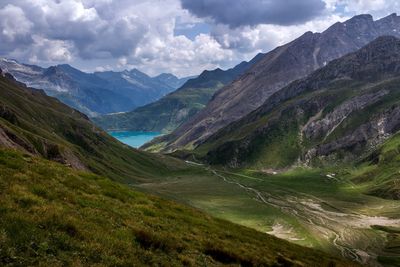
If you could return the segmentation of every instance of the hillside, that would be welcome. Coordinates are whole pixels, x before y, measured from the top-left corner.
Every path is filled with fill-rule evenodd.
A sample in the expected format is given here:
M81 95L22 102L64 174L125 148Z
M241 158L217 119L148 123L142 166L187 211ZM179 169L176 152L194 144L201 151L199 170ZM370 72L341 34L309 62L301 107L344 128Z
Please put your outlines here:
M345 160L356 160L373 150L400 129L398 110L400 96L397 89L400 83L400 40L393 37L381 37L358 51L333 61L304 79L294 82L273 95L261 107L242 119L224 128L210 138L195 150L213 164L226 164L232 166L254 166L276 168L283 168L297 164L318 165Z
M89 170L112 178L120 181L133 182L158 176L172 168L179 168L179 162L161 157L140 152L122 144L92 124L86 116L79 112L46 95L43 91L27 88L8 75L4 77L0 75L0 144L5 147L22 149L27 152L71 166L76 169ZM156 170L154 164L158 166Z
M166 136L153 143L155 148L163 147L165 152L181 148L192 149L223 127L245 116L263 104L269 97L294 80L302 78L336 58L359 49L379 36L386 35L400 36L400 17L394 14L387 17L374 21L371 15L358 15L343 23L337 22L322 33L314 33L308 32L295 40L277 48L268 53L256 64L237 80L221 89L201 112L197 114L194 118L181 126L170 135Z
M295 245L268 235L221 220L215 219L191 208L134 191L127 187L113 182L106 178L85 172L78 172L62 165L15 151L0 149L0 215L0 265L5 266L72 266L87 265L110 266L144 265L149 266L161 265L176 266L216 266L237 264L249 266L358 266L349 262L328 256L321 252Z
M190 79L180 88L157 101L129 112L116 114L105 115L93 118L94 122L106 130L152 131L165 132L170 132L202 110L218 89L234 80L262 58L262 54L259 54L248 62L242 62L233 68L226 70L217 69L210 71L205 71L196 78Z
M357 51L335 60L303 79L297 80L274 94L260 107L242 119L223 128L192 151L176 151L174 155L201 162L213 173L215 177L183 177L160 183L151 183L139 186L164 196L172 197L200 208L216 216L267 232L295 243L336 253L370 266L398 266L400 262L399 174L400 128L399 104L400 68L400 39L384 35Z
M92 116L106 113L127 111L154 101L179 87L179 86L188 79L179 79L171 74L152 78L136 69L120 72L107 72L85 73L66 64L42 68L37 66L22 64L14 60L3 59L0 59L0 67L3 71L11 74L19 81L24 83L33 88L42 89L49 95L57 98L64 103L83 112L88 115Z
M112 180L139 185L179 177L190 177L207 174L202 170L164 156L151 155L126 147L95 127L84 115L35 89L29 89L6 74L0 76L0 193L0 266L27 265L31 266L94 265L171 265L214 266L238 264L249 266L349 266L357 265L314 250L298 246L265 234L221 220L212 218L196 210L168 201L140 193Z

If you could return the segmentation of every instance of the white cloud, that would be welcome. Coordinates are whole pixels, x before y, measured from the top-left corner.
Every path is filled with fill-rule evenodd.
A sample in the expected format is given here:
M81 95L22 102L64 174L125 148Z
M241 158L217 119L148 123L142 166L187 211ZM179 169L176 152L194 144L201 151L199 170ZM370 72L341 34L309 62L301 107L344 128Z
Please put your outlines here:
M152 75L162 72L172 72L181 76L197 74L206 69L231 67L243 60L248 60L259 52L264 52L293 39L308 31L321 31L338 20L343 20L359 10L365 13L371 12L375 15L391 13L399 8L399 2L392 0L378 0L374 1L358 0L325 0L325 11L320 16L305 23L289 26L281 26L270 24L260 24L251 26L239 26L234 29L222 24L217 24L206 18L201 19L194 16L187 10L182 9L180 0L15 0L1 0L0 5L0 55L15 58L21 61L44 65L68 62L82 69L88 70L111 69L118 70L135 67ZM205 32L203 28L192 36L174 35L178 32L186 32L198 25L207 25ZM179 29L188 29L184 31L175 31Z
M375 19L377 19L388 15L392 13L400 12L400 2L397 0L324 0L327 4L327 6L334 7L342 7L345 12L353 15L367 13L373 15Z
M244 27L236 29L231 29L227 26L223 25L216 25L211 33L223 48L236 50L240 53L245 54L249 53L253 55L255 51L264 52L272 49L277 46L288 42L298 37L307 31L319 32L323 31L331 25L338 21L343 21L349 18L336 15L331 15L299 25L288 26L268 25L263 24L256 27Z

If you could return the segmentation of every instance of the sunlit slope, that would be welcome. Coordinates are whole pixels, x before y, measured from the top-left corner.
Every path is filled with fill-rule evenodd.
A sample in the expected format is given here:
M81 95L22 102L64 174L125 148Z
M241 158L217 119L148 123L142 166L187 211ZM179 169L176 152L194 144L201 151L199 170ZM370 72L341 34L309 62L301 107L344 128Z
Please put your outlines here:
M0 142L1 146L16 148L53 160L78 169L90 170L96 173L107 175L116 180L134 183L145 179L158 177L171 169L179 168L180 162L166 157L151 155L136 150L122 144L92 124L85 115L63 104L54 98L46 96L42 91L27 88L16 82L10 77L0 77Z
M287 242L259 232L221 220L212 218L191 208L133 191L129 188L88 172L76 171L61 164L13 151L0 149L0 266L29 266L34 265L47 266L84 265L113 266L142 265L159 266L218 266L222 265L263 266L355 266L357 265L327 255L321 252L291 244Z
M195 154L211 163L233 166L251 166L259 168L283 168L295 165L304 165L318 166L326 164L334 164L341 161L352 162L359 160L400 129L399 103L400 95L398 88L400 84L400 40L393 37L381 37L358 51L333 61L304 79L296 81L276 93L258 109L242 119L224 128L209 138L195 150Z

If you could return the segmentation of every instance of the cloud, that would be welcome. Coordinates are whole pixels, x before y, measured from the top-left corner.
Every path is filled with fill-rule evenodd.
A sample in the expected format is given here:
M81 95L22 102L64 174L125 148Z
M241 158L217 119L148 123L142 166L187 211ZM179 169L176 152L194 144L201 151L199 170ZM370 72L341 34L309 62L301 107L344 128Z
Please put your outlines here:
M232 59L232 51L224 50L216 40L203 31L199 30L189 38L185 35L177 33L176 28L184 27L191 24L197 25L202 22L185 10L181 9L179 0L148 1L144 0L131 1L125 0L103 0L99 1L89 0L38 0L32 1L26 0L0 1L0 55L15 58L21 61L41 65L47 65L67 62L87 70L139 68L150 74L156 74L160 72L173 71L179 75L191 75L199 73L205 68L214 68L236 59Z
M199 0L194 1L190 0L181 0L182 7L188 10L193 14L201 18L210 18L217 23L227 25L232 28L236 28L242 26L254 26L260 24L289 25L300 24L310 20L321 14L325 8L325 2L321 0L288 0L284 1L264 0Z
M9 4L0 9L0 50L6 52L12 52L15 48L15 44L18 44L18 46L25 47L33 43L33 40L30 34L33 24L26 18L24 10L16 6Z
M329 0L337 2L334 4L343 6L346 12L353 13L367 13L371 14L375 17L379 18L380 17L386 16L394 12L400 12L400 2L397 0Z
M345 16L331 15L316 19L300 25L285 26L264 24L253 27L247 26L244 27L231 29L229 26L220 24L215 26L210 33L217 42L225 49L234 50L242 54L247 54L255 51L262 52L269 51L277 46L282 45L298 37L307 31L322 32L337 21L343 21L349 18Z
M69 63L85 71L104 70L121 70L135 67L151 75L156 75L162 72L172 72L180 76L197 74L206 69L229 68L243 60L249 60L259 52L266 52L301 35L306 31L321 31L338 20L342 21L359 10L365 13L372 12L375 16L386 15L400 8L397 0L322 0L283 0L279 1L271 0L192 0L34 0L0 0L0 55L21 61L45 66L63 63Z

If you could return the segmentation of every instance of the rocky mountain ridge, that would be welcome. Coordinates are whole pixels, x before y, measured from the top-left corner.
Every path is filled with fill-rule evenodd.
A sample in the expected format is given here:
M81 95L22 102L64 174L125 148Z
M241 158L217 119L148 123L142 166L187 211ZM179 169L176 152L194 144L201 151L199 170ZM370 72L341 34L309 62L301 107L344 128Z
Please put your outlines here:
M258 109L241 119L229 125L210 137L195 150L205 154L208 161L215 164L225 164L234 167L252 164L274 167L285 167L301 162L307 164L357 158L357 156L365 155L398 131L400 127L400 108L398 87L400 83L400 40L389 35L377 39L358 51L333 61L305 78L294 82L274 94Z
M189 121L185 123L170 135L158 140L156 145L164 147L164 151L171 151L182 148L190 149L194 148L220 129L232 122L238 120L257 108L276 92L296 79L302 78L334 59L361 48L369 42L382 35L389 35L400 36L400 18L395 13L384 18L374 21L371 15L358 15L344 22L337 22L322 33L308 32L291 42L275 49L268 53L256 64L237 80L218 91L209 103L206 108Z
M153 101L174 90L188 79L179 79L172 75L166 80L161 77L156 77L152 78L136 69L128 71L116 72L109 71L105 72L85 73L66 64L42 68L38 66L23 64L16 61L2 58L0 61L0 67L4 72L8 72L14 76L17 80L26 84L30 87L38 89L42 89L49 95L57 98L66 104L81 111L90 116L107 113L127 111L139 106L141 106Z

